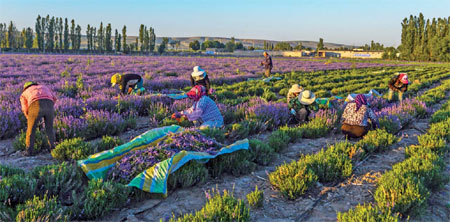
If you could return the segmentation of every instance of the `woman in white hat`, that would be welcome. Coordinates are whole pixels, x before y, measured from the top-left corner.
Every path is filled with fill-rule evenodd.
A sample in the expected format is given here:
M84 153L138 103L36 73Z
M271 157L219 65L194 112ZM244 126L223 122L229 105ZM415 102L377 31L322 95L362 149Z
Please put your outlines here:
M303 91L303 87L299 86L298 84L294 84L289 90L287 96L287 102L289 105L290 100L295 98L298 97L299 94Z
M197 85L201 85L205 87L206 89L207 94L209 94L210 90L210 82L207 74L204 70L199 67L201 66L196 66L193 68L193 72L192 72L190 77L191 79L191 83L193 87Z
M315 96L312 92L308 90L304 90L298 95L298 99L291 99L289 103L289 106L291 113L299 123L301 123L309 121L308 117L311 112L311 109L315 111L319 109L316 102L315 101L316 97Z

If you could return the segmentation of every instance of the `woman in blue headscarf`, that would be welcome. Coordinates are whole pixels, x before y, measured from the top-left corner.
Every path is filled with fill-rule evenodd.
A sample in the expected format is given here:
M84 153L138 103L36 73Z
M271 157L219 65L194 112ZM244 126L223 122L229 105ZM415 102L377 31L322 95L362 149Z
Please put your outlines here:
M343 113L342 118L342 125L341 129L344 134L350 137L355 138L359 138L367 134L371 126L368 121L369 119L374 127L379 127L378 120L371 108L368 106L367 101L365 96L361 94L356 96L355 100L347 104Z

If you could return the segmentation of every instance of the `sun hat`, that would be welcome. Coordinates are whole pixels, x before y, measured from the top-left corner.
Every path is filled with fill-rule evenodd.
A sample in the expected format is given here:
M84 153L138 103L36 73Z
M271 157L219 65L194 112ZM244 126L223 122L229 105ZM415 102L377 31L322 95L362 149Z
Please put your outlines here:
M399 76L400 81L404 84L408 84L409 83L407 73L400 73Z
M111 79L112 87L113 87L120 82L122 76L120 75L122 74L117 73L111 77Z
M37 83L32 81L29 81L25 83L23 87L23 91L24 91L29 87L33 85L39 85Z
M289 89L288 94L299 93L301 93L303 91L303 87L302 87L298 84L293 84L295 85L291 85L293 86Z
M298 99L299 100L301 104L305 105L309 105L313 103L314 103L315 99L316 99L314 93L308 90L304 90L299 94Z
M191 75L196 81L204 79L206 77L206 73L202 68L201 70L200 66L195 66L193 69L193 73L192 71Z

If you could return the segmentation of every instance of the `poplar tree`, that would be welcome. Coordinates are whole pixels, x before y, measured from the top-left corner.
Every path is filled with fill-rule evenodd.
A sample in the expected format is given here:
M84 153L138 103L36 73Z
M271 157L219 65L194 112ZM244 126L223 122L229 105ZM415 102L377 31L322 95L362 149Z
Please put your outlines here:
M126 41L127 37L126 30L126 26L124 26L122 30L122 37L123 41L122 41L123 43L122 44L123 52L127 52L127 50L128 52L127 47L128 49Z
M88 23L86 31L87 45L87 50L90 51L91 49L91 39L92 41L91 36L91 28L89 24Z
M118 31L119 30L115 29L114 44L114 48L116 52L121 50L118 48L120 48L118 44L120 44L119 41L120 43Z
M46 47L48 51L53 51L54 47L55 29L55 19L56 18L52 17L49 22L47 33L48 35L47 43L47 47Z
M104 31L102 22L101 21L100 27L99 27L97 36L98 42L97 41L98 45L98 49L102 52L104 49Z
M33 31L29 26L26 30L26 34L25 47L28 49L32 49L33 45Z
M105 38L105 47L106 51L111 52L112 50L112 45L111 34L112 36L111 31L112 31L111 29L111 25L109 22L107 26L106 25Z
M150 27L149 30L149 51L152 52L155 50L156 42L156 36L154 30L154 28Z
M77 25L76 30L76 50L80 50L81 46L81 26L79 25Z
M36 37L38 46L38 49L41 50L43 49L42 42L42 37L41 33L42 35L41 28L42 30L41 23L41 19L40 15L38 15L35 26L36 33Z
M64 31L64 49L65 51L69 49L69 44L70 46L69 39L69 29L68 20L69 19L65 18Z
M75 49L76 39L75 28L76 28L74 19L72 19L71 22L71 31L70 29L71 43L72 49Z
M59 31L59 49L62 50L63 50L63 24L62 17L60 17L59 20L59 25L58 23Z
M144 36L144 32L145 32L144 28L145 28L143 24L141 24L139 30L139 37L140 47L140 51L143 52L143 48Z

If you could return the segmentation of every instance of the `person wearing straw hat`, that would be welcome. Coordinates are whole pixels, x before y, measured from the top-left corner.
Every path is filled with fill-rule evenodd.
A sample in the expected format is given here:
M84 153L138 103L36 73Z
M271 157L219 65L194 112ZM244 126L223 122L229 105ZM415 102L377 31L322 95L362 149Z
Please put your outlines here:
M341 129L342 133L352 138L359 138L367 134L367 133L372 127L376 128L379 126L377 118L372 110L368 104L367 99L363 94L358 94L355 99L347 104L342 115L342 125ZM367 121L370 119L371 124Z
M265 71L264 74L266 78L270 77L272 68L273 68L273 65L271 56L265 51L263 54L265 59L261 62L261 66L264 66Z
M119 85L120 92L122 95L129 94L141 94L146 90L143 86L143 79L140 75L136 74L124 74L124 75L117 73L111 77L111 83L113 88L115 85Z
M194 103L192 107L180 113L177 112L172 115L172 119L179 119L186 118L190 121L196 121L201 119L203 123L201 124L200 129L210 128L215 127L220 127L224 126L223 117L221 114L219 109L216 104L212 99L207 96L205 87L200 85L195 85L187 94L188 98L194 101Z
M315 111L318 110L318 106L315 102L316 97L315 96L310 90L304 90L298 95L297 99L291 99L289 103L289 108L291 113L298 122L301 123L309 121L308 117L311 112L311 109Z
M38 83L30 81L25 83L23 87L23 91L20 97L21 108L27 120L26 143L26 149L24 152L24 156L29 156L33 155L34 151L35 136L36 128L41 118L44 118L45 127L49 145L50 149L54 148L55 139L55 135L53 127L53 123L55 112L54 108L54 104L57 99L52 91L47 87L43 85L39 85Z
M190 78L191 80L191 84L194 88L195 85L201 85L205 87L208 95L210 92L210 81L208 76L206 72L199 66L195 66L193 69L193 73L192 71Z
M303 91L303 87L299 86L301 85L295 84L289 89L287 96L287 104L289 104L290 100L295 98L298 97L299 94Z
M407 73L400 73L396 75L388 82L389 91L388 96L388 100L391 102L394 94L394 92L398 92L398 98L401 103L403 99L403 94L407 91L408 85L408 78Z

